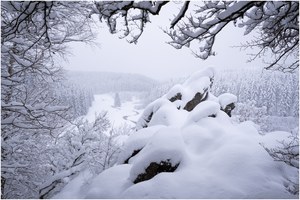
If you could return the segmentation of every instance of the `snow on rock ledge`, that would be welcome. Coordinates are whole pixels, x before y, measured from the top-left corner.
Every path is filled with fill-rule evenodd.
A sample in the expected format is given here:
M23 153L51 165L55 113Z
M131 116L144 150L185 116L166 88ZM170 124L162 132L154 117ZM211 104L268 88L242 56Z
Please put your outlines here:
M130 136L119 158L119 164L105 171L96 177L91 185L86 197L92 198L201 198L298 198L288 192L286 187L288 180L294 180L293 176L298 178L298 171L294 168L273 160L261 144L268 144L268 141L274 141L276 134L265 136L260 135L254 126L250 123L235 124L231 122L230 115L236 101L236 96L227 93L216 97L209 92L213 79L213 70L209 68L192 75L184 84L174 86L166 95L148 105L136 126L137 132ZM193 104L188 109L184 109L188 103Z
M220 105L218 103L211 101L205 101L196 106L194 110L193 110L189 116L189 117L192 121L197 122L201 119L205 117L216 117L218 112L220 111Z
M165 125L178 124L177 122L185 120L180 117L179 116L180 120L178 120L178 117L174 117L174 115L186 117L185 111L190 112L200 103L206 101L208 97L212 96L209 91L211 86L213 82L214 72L213 68L207 68L203 70L195 73L182 84L178 84L172 87L169 92L160 98L153 102L148 105L145 109L141 117L137 123L136 129L138 130L153 125L160 124ZM182 114L180 115L176 114L179 109ZM184 123L180 123L181 126Z
M235 108L235 104L237 101L237 97L234 95L229 93L226 93L222 94L218 97L220 105L221 105L221 110L222 110L226 113L231 117L231 111Z
M119 156L118 159L118 164L126 164L131 163L130 160L133 157L141 150L142 150L152 136L160 129L165 126L154 126L150 127L142 129L138 132L133 133L128 139L126 142L126 143L122 149L122 151Z
M146 147L141 150L138 157L134 160L133 165L131 169L129 178L132 182L137 183L143 181L148 180L152 178L157 174L161 172L167 172L171 170L174 171L180 163L182 161L185 150L183 141L180 133L178 129L174 128L162 128L154 135L147 144ZM161 170L157 171L157 167L163 165ZM153 165L156 163L158 166ZM152 166L152 168L148 168Z

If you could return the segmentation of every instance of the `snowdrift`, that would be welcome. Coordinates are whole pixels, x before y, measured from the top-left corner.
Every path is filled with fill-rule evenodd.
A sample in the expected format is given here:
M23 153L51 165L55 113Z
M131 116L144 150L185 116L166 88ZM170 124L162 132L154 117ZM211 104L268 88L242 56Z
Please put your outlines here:
M137 124L137 131L128 138L119 157L117 165L101 173L92 180L84 198L214 198L298 198L287 191L291 180L297 181L299 171L283 163L274 161L263 147L262 143L266 146L275 144L279 134L281 138L287 138L287 132L275 132L266 136L260 135L251 121L238 124L233 124L230 117L237 99L234 95L227 93L217 97L210 93L210 89L213 83L214 72L210 67L193 75L181 85L176 85L164 96L150 104L145 110Z

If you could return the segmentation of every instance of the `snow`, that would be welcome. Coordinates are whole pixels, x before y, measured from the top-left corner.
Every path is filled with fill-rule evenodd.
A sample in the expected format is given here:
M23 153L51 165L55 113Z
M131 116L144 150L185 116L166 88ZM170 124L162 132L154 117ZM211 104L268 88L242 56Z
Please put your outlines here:
M178 84L172 87L169 92L153 102L148 105L143 112L142 116L137 123L136 129L138 130L144 127L161 124L162 125L171 125L179 127L183 125L186 117L187 113L184 109L185 105L195 97L195 94L199 93L204 96L201 97L204 98L206 93L209 95L208 89L209 89L211 85L211 80L213 79L215 71L213 68L209 67L197 72L189 77L183 84ZM171 99L177 95L177 100L173 103ZM175 114L179 112L182 114Z
M196 82L202 82L198 80L203 77L208 77L209 79L214 77L215 73L215 69L211 67L206 67L208 68L205 68L197 72L196 72L192 75L184 82L183 86L186 86L191 85Z
M129 139L127 140L125 145L123 146L121 154L119 155L118 162L120 164L124 163L124 161L130 157L135 150L139 150L143 148L147 143L152 136L160 129L164 126L152 126L154 127L150 127L142 129L139 131L132 134L131 135ZM130 164L130 159L129 162Z
M183 87L181 86L183 85L177 84L174 86L173 86L165 96L167 99L170 99L178 94L178 93L182 94L184 91Z
M185 116L186 111L185 110L181 110L181 113L183 114L179 115L177 114L178 110L176 104L171 104L173 103L169 102L167 103L156 111L151 120L148 124L148 126L157 125L164 125L169 126L167 125L179 126L183 123L186 115Z
M29 67L33 65L33 63L28 60L24 58L24 59L17 55L12 53L9 54L15 59L17 63L25 67Z
M56 195L55 195L51 198L56 199L65 199L67 198L72 199L79 198L83 198L85 197L85 193L84 192L90 188L87 187L89 181L92 177L93 176L90 172L89 170L85 170L82 172L69 183Z
M221 20L222 20L230 16L231 15L233 14L231 13L235 13L240 10L250 2L244 1L240 1L235 3L234 4L227 7L226 10L225 10L219 14L218 15L218 19Z
M127 124L131 126L135 126L135 123L139 117L141 111L135 108L136 104L137 106L140 100L133 98L132 101L127 101L123 103L122 103L120 107L114 107L114 94L112 93L108 93L104 94L95 95L94 100L85 118L86 119L90 122L92 122L95 118L95 114L100 112L103 111L107 111L107 115L111 123L114 127L121 126L125 124Z
M92 199L96 199L100 196L105 199L113 198L121 192L126 188L132 185L133 183L128 180L126 176L123 176L130 170L131 166L132 165L119 165L105 171L95 178L90 185L89 191L85 194L85 198Z
M182 139L179 130L175 128L171 128L163 127L151 137L145 148L142 149L136 159L134 159L130 173L129 180L134 181L138 175L144 173L146 168L153 162L158 163L162 161L168 161L174 166L179 163L180 163L185 153L183 140Z
M226 106L232 103L236 103L237 101L237 97L234 95L229 93L226 93L222 94L218 97L219 101L220 104L222 109L225 109Z
M291 194L287 189L292 187L291 181L297 182L298 176L298 170L282 162L274 161L264 147L273 148L279 141L288 139L289 132L277 131L262 135L258 131L255 124L250 121L235 123L222 109L228 104L237 102L236 96L228 93L215 97L209 91L214 74L212 69L208 68L195 74L182 84L174 87L165 95L147 106L137 124L136 131L130 135L123 146L116 165L108 169L96 176L80 198L179 198L195 198L199 199L206 198L213 199L226 198L253 198L297 198L298 196ZM136 181L139 175L148 173L147 170L151 163L161 164L162 161L169 161L173 167L178 165L174 172L163 172L155 174L149 179ZM200 91L207 91L208 98L197 105L189 112L182 108L189 97ZM182 99L171 103L170 99L179 92L182 94ZM124 164L127 159L129 164Z
M71 176L72 175L81 171L83 167L83 164L80 164L67 170L61 172L57 174L56 174L49 179L45 182L43 184L39 185L40 190L42 190L47 187L51 185L54 182L58 180L60 181L64 181L64 178L67 177Z
M197 105L191 113L189 117L192 121L197 122L201 119L205 117L212 117L218 115L216 114L220 112L220 105L217 103L213 101L204 101ZM190 124L189 122L188 125Z
M154 135L143 149L136 157L132 163L125 165L121 165L111 168L94 179L99 181L97 190L92 189L93 195L86 198L202 198L297 198L288 192L282 184L286 177L294 176L298 172L293 171L283 163L275 162L272 159L259 143L265 139L264 136L259 135L255 128L248 123L242 124L237 126L232 124L229 120L223 120L223 118L230 118L224 113L220 112L221 117L211 118L207 118L201 121L196 125L179 128L169 127L164 127ZM132 180L147 167L150 162L154 161L158 162L168 158L174 159L174 163L180 162L178 169L173 173L161 173L149 180L133 185ZM104 190L101 185L105 185ZM109 176L105 173L111 173ZM246 127L247 131L243 131Z
M163 98L161 98L151 103L146 107L137 123L136 129L138 130L146 126L149 121L149 116L150 116L155 112L161 107L165 104L169 104L169 101Z

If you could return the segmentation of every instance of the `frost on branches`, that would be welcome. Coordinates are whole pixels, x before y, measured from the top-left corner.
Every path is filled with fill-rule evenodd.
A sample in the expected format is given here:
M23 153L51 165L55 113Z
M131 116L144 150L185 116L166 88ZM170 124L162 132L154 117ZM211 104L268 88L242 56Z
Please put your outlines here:
M89 12L89 3L67 2L11 1L1 2L1 150L1 198L39 198L37 194L39 185L52 175L59 171L59 166L51 162L51 151L47 151L51 145L55 145L55 140L61 128L65 126L67 120L75 118L70 111L70 102L66 101L61 105L62 96L56 89L62 78L62 72L58 66L54 64L55 56L65 54L66 43L74 41L89 42L94 38L89 25L90 20L86 18ZM53 172L49 169L57 167ZM49 152L44 154L40 152Z
M210 90L213 83L214 71L210 68L205 69L193 75L182 84L177 84L164 95L147 106L137 124L136 131L130 135L119 155L117 165L106 170L93 179L85 197L90 198L297 198L298 193L290 191L298 180L298 169L287 165L283 162L277 161L271 155L273 146L280 136L283 140L288 138L289 132L274 132L264 136L260 135L253 124L248 121L239 124L233 123L230 117L231 111L235 107L236 97L228 93L215 97ZM271 149L266 152L266 148Z
M266 55L269 51L273 56L271 60L266 61L266 69L273 69L285 71L292 71L298 68L299 30L299 1L216 1L192 2L186 1L181 2L179 12L175 13L170 25L170 29L164 30L172 40L168 43L179 50L183 47L187 47L191 49L195 56L201 59L206 59L210 56L215 55L213 49L217 35L230 23L234 23L235 27L245 28L245 35L257 31L260 35L252 40L245 43L242 47L249 48L258 47L258 51L250 60ZM122 37L126 37L130 43L136 43L145 30L146 24L150 22L150 15L158 15L168 8L169 1L128 1L124 2L110 1L95 2L97 8L93 11L99 15L100 20L105 20L109 28L111 33L121 32Z

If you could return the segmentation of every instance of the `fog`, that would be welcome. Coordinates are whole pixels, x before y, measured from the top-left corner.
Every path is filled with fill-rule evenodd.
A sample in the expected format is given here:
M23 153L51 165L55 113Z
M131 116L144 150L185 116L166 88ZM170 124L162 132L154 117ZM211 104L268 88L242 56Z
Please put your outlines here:
M245 62L249 59L248 51L241 51L241 49L237 47L253 36L244 36L244 30L236 27L232 24L224 28L221 33L217 36L214 49L216 56L210 57L204 61L196 57L192 54L191 50L186 48L178 50L166 43L171 39L161 30L169 27L173 14L177 11L176 5L172 5L166 8L170 10L163 10L159 16L150 16L151 23L147 24L144 31L137 44L130 44L124 39L119 39L118 35L114 35L110 34L108 28L105 23L96 22L98 27L94 30L98 34L96 42L100 45L96 47L80 43L74 43L70 45L72 56L68 56L68 62L62 62L61 64L66 70L87 71L104 71L113 72L136 73L148 76L157 80L161 80L179 77L189 75L194 72L199 70L203 67L212 66L218 68L229 68L262 66L262 61L256 60L250 63Z

